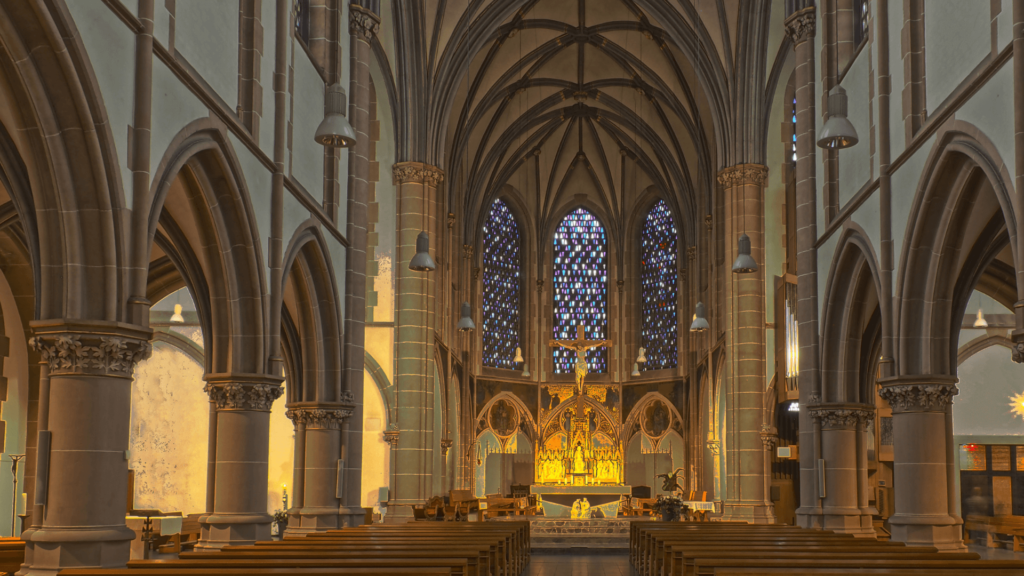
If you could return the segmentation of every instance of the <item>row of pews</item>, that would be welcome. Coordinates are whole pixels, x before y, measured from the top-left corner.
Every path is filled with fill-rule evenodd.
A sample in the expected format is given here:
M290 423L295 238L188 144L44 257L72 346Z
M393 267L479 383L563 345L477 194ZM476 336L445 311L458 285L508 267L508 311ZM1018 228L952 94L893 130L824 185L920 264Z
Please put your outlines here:
M61 576L175 576L332 574L342 576L519 576L529 561L529 522L508 521L497 523L432 523L423 522L395 525L373 525L314 533L301 537L291 537L278 541L262 541L252 545L226 547L217 552L183 552L177 560L133 560L124 569L68 569L60 572Z
M976 553L940 553L933 547L908 547L901 543L885 542L824 531L777 525L751 525L743 523L667 523L647 521L631 522L630 545L630 562L640 576L750 576L824 574L907 576L914 575L954 576L1007 576L1024 574L1024 561L1004 560L980 560Z

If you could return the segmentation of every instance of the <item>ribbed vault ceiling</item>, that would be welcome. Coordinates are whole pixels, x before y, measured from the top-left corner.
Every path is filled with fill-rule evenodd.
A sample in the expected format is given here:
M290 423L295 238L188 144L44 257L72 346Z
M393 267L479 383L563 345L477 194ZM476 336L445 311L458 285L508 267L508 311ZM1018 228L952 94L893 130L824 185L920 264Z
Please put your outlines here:
M613 241L620 240L631 216L652 198L651 190L666 198L680 221L685 245L694 244L698 209L697 190L710 191L716 168L722 161L737 90L734 79L744 74L736 46L756 44L760 54L757 99L764 88L764 41L751 41L749 30L767 24L769 9L759 1L755 10L739 1L685 0L537 0L517 2L458 0L431 0L423 4L425 39L434 103L426 123L443 122L444 141L436 148L454 201L461 204L469 222L478 222L492 199L504 191L514 191L540 233L555 225L568 204L585 202L600 211ZM697 54L699 75L691 63ZM664 27L657 17L670 21Z

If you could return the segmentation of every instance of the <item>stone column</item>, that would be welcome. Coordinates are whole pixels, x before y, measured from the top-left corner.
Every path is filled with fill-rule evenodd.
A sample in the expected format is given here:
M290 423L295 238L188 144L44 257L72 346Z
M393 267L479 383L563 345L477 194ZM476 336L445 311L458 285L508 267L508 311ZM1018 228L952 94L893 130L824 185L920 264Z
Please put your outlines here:
M303 535L308 533L341 527L342 517L339 513L340 500L338 496L338 464L341 451L341 425L353 412L351 404L329 403L293 403L288 405L287 416L296 424L296 428L303 428L302 445L298 447L298 434L297 439L296 468L300 465L298 451L302 451L301 465L303 465L300 486L297 472L294 493L297 500L285 535ZM301 493L302 499L297 501Z
M774 512L765 490L764 448L760 436L762 424L766 371L764 253L764 229L763 194L768 171L765 166L757 164L740 164L721 171L717 178L725 198L725 267L724 276L726 359L724 372L727 396L726 477L727 484L723 515L725 520L741 520L758 523L774 523ZM731 267L738 254L738 237L744 233L750 237L752 258L762 267L758 272L746 274L732 274Z
M432 496L434 451L440 439L434 437L434 388L433 384L434 364L436 271L424 272L410 270L408 265L416 252L416 239L421 231L430 234L430 255L438 261L437 190L443 179L443 172L438 168L417 162L403 162L393 165L393 177L397 189L398 235L395 267L397 279L395 320L396 330L396 370L395 374L398 438L395 449L390 502L387 518L389 522L402 522L412 518L412 505L423 503Z
M270 413L271 405L283 392L281 377L262 374L207 374L205 388L217 410L216 446L217 450L216 477L213 512L202 521L202 533L196 549L218 549L227 545L251 544L258 540L268 540L273 519L267 512L268 462Z
M112 568L125 566L129 558L129 546L135 535L125 524L128 478L128 456L132 381L135 364L149 356L152 330L117 322L61 320L32 321L33 336L29 345L39 353L49 370L48 427L51 437L46 492L35 497L46 497L42 515L35 528L22 534L26 544L26 561L18 575L53 575L63 568L81 567Z
M345 424L344 443L344 494L340 511L345 526L356 526L364 523L365 509L361 507L362 497L361 475L362 461L363 385L366 300L367 205L370 149L371 144L369 124L371 39L379 29L380 18L372 12L354 3L349 5L350 59L350 94L349 119L356 133L356 144L349 149L347 217L347 237L349 241L346 260L346 277L344 347L344 387L352 396L353 411L351 420Z
M797 253L797 316L799 320L799 401L801 406L813 405L812 397L820 398L817 255L815 244L817 240L816 173L815 82L814 38L815 34L815 7L811 6L793 13L785 22L785 29L794 44L795 66L794 70L797 126L797 158L795 172L796 187ZM804 527L820 527L821 506L817 496L816 460L814 424L807 410L801 410L799 416L800 476L800 505L796 512L797 524Z
M895 514L889 519L893 540L904 542L908 545L933 546L944 552L966 551L962 536L962 520L956 515L953 476L952 398L958 393L956 377L944 375L902 376L880 380L882 387L880 396L890 404L893 413Z
M846 533L862 537L875 537L871 514L861 507L861 495L867 485L866 454L866 424L874 419L874 406L858 404L820 404L807 407L811 417L821 425L821 457L824 461L825 497L822 503L822 528L840 533Z

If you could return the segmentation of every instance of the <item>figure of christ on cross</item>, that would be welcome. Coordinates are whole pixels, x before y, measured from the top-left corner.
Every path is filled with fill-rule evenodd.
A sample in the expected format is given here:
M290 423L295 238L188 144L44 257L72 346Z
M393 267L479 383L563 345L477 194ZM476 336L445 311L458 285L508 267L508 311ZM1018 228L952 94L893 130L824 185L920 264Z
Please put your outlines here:
M613 344L611 340L591 341L585 339L584 326L582 323L577 326L577 338L574 340L552 340L548 343L550 347L555 347L559 346L576 351L577 359L574 367L576 388L576 394L580 396L584 395L584 381L589 369L586 359L586 351L591 348L602 347L611 347Z

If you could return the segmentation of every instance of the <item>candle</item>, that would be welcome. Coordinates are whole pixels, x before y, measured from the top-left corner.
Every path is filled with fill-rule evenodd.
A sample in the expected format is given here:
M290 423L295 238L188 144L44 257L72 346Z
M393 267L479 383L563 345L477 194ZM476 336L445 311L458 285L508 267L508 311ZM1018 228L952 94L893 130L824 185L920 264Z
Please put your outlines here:
M22 513L23 514L27 513L27 493L22 492L21 497L21 504L20 508Z

